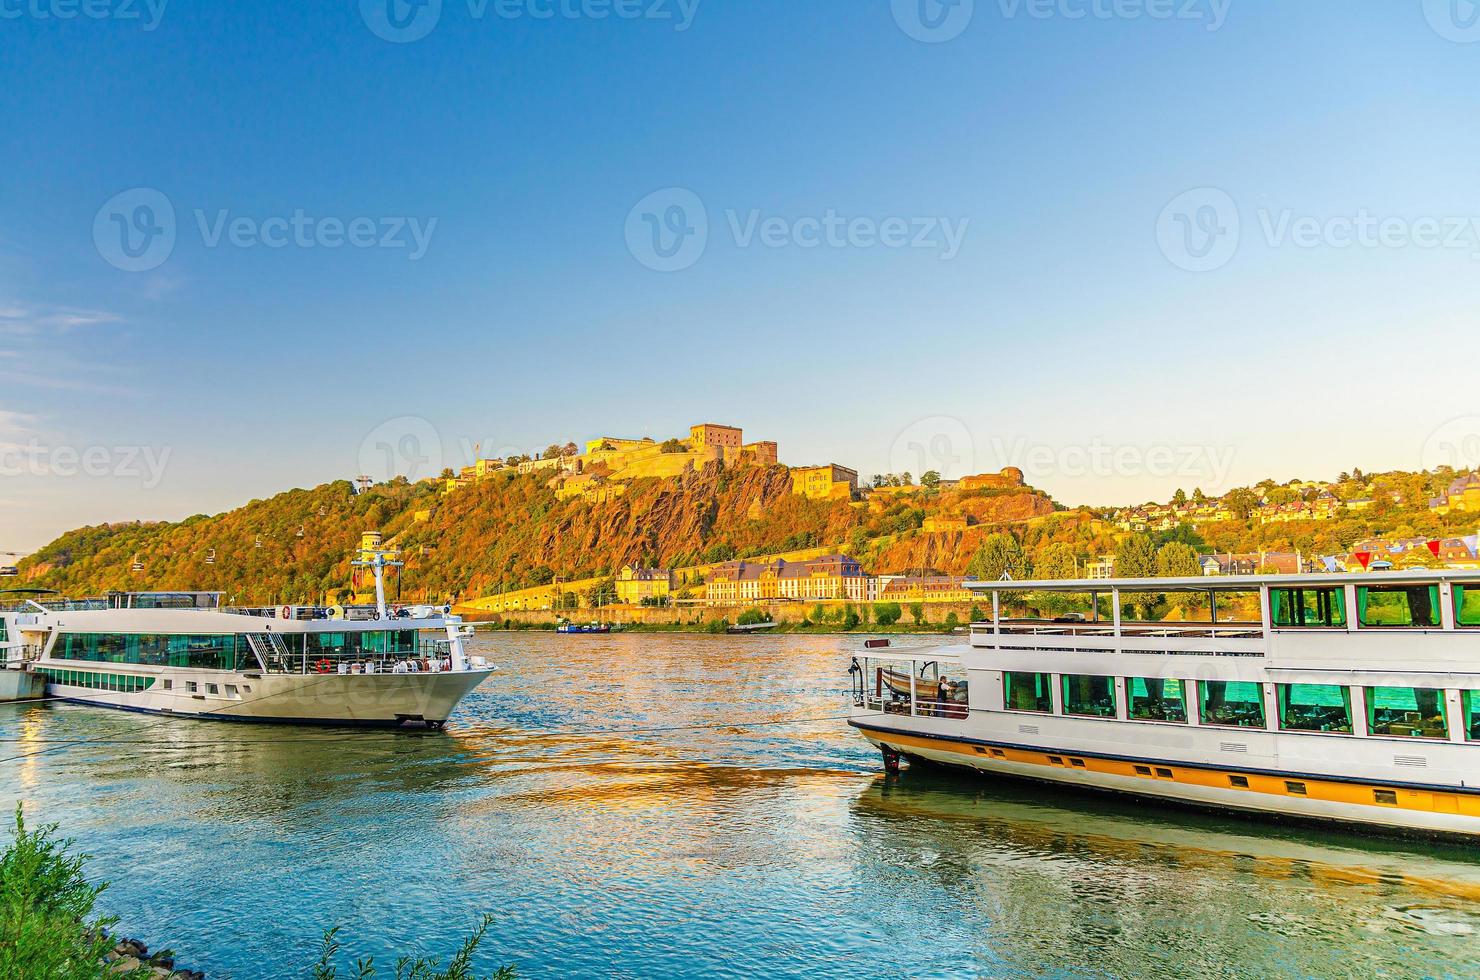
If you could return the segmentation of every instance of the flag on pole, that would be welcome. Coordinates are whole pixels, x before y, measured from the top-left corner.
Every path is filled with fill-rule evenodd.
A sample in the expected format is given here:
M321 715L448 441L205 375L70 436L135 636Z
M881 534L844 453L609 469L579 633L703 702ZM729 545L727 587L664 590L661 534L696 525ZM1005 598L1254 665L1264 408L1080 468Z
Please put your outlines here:
M1367 551L1355 552L1355 556L1364 570L1368 570L1372 559L1372 553Z

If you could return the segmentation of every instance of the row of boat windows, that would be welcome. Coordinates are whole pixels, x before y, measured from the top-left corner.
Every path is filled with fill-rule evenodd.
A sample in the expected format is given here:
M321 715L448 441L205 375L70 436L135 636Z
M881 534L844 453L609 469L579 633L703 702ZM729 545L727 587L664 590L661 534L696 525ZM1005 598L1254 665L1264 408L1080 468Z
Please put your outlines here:
M1370 628L1395 627L1442 628L1441 592L1438 585L1394 585L1390 586L1358 586L1355 590L1355 618L1358 625ZM1345 588L1339 587L1296 588L1270 589L1271 620L1278 628L1347 628L1349 613ZM1463 627L1480 626L1480 586L1453 585L1453 602L1456 625Z
M1196 710L1199 723L1208 726L1268 729L1262 684L1239 681L1184 681L1177 679L1127 677L1124 681L1127 720L1188 723L1190 710ZM1444 689L1400 687L1365 687L1367 733L1412 738L1448 739L1449 713ZM1279 731L1353 734L1352 689L1341 685L1275 684ZM1116 678L1094 675L1058 675L1063 715L1110 718L1119 718ZM1054 674L1027 672L1004 672L1004 705L1009 710L1053 714L1052 689ZM1480 741L1480 691L1461 691L1461 726L1468 741Z
M70 633L59 637L52 656L58 659L235 671L257 669L259 665L244 634L193 635ZM280 634L291 654L309 659L416 653L418 639L416 630Z
M41 672L53 683L71 686L129 693L147 690L154 683L154 678L132 675L120 675L52 668L42 668Z

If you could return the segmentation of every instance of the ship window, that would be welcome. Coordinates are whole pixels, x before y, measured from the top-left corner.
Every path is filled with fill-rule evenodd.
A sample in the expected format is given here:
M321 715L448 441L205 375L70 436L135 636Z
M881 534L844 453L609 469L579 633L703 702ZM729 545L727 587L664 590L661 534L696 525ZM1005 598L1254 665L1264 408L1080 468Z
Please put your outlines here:
M1305 782L1291 781L1286 781L1285 786L1288 793L1295 795L1308 795Z
M1137 765L1134 768L1137 775L1144 776L1151 776L1152 772L1150 767Z
M1072 766L1080 768L1087 768L1084 760L1077 758L1070 758L1070 762Z
M996 758L1005 758L1006 756L1005 751L994 747L991 751L992 756Z
M1049 756L1048 759L1051 764L1063 766L1063 758L1059 756Z
M1130 719L1137 720L1186 723L1187 717L1182 681L1174 679L1139 678L1127 678L1127 695Z
M1062 679L1065 714L1100 717L1116 717L1114 678L1091 675L1064 675Z
M59 642L58 658L78 661L137 664L227 670L242 669L252 657L246 642L233 634L181 635L146 634L104 634L74 633L64 635Z
M1397 795L1395 791L1387 790L1374 790L1374 802L1380 804L1393 805L1397 805Z
M1266 728L1263 694L1259 683L1242 681L1197 681L1201 697L1199 713L1201 724L1208 726Z
M1467 741L1480 741L1480 691L1463 691L1462 696L1462 723Z
M1281 730L1348 734L1352 734L1352 725L1349 688L1343 686L1314 684L1282 684L1277 686Z
M188 692L194 693L198 691L198 687L197 682L191 681L187 681L186 686Z
M173 680L169 679L165 679L163 682L163 690L173 690Z
M1346 628L1345 594L1342 588L1280 588L1270 590L1271 615L1274 626L1278 628Z
M219 694L219 688L217 684L213 683L207 683L207 693L214 695Z
M1249 781L1247 777L1240 775L1229 775L1230 785L1235 788L1249 788Z
M1011 710L1047 713L1051 712L1050 683L1050 675L1046 673L1018 672L1005 672L1004 677L1004 704L1007 709Z
M1167 768L1157 767L1155 770L1156 775L1161 778L1165 778L1169 779L1173 778L1173 773L1171 769Z
M1376 587L1358 586L1357 591L1358 620L1363 627L1410 627L1439 628L1441 624L1439 589L1437 585L1401 585Z
M1453 586L1455 619L1457 625L1463 627L1473 627L1480 626L1480 585L1457 585Z
M1370 734L1420 738L1448 739L1447 718L1444 703L1445 692L1440 689L1397 687L1368 687L1366 691L1368 725Z

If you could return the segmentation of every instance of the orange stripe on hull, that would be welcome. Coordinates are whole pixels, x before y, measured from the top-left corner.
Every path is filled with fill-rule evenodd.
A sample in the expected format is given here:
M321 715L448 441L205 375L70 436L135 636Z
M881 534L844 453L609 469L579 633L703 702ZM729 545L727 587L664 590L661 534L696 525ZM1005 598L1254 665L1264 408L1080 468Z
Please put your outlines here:
M1321 780L1305 776L1282 777L1236 770L1183 767L1172 763L1149 761L1144 763L1102 758L1079 752L1053 752L967 743L948 738L883 731L855 723L862 733L895 749L921 748L961 755L963 765L982 769L981 763L1000 762L1135 778L1154 783L1197 786L1223 790L1233 789L1257 794L1365 806L1376 812L1390 809L1480 818L1480 797L1391 786ZM1169 794L1147 790L1150 794L1164 797Z

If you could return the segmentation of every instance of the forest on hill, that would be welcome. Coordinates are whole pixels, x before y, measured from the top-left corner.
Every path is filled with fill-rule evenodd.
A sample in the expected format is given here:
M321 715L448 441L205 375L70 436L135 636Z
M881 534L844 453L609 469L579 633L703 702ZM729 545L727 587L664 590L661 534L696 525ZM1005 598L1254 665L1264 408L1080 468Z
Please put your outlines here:
M499 474L445 495L440 481L381 483L359 493L347 480L289 491L213 516L198 515L179 522L145 522L85 527L66 533L19 564L27 586L52 588L69 595L91 595L113 590L189 589L219 591L236 602L309 602L338 597L352 585L349 562L364 530L377 530L402 551L406 564L398 590L405 599L468 597L574 579L610 576L625 564L680 567L821 546L849 547L874 559L888 553L907 561L913 553L900 536L916 534L924 518L947 504L941 494L894 506L877 515L847 501L820 501L793 494L790 473L785 466L711 465L677 478L632 480L621 497L596 502L580 498L560 501L541 475ZM1007 498L1033 498L1035 512L1054 509L1038 492L1025 488L981 510L1022 511ZM932 559L944 557L928 548L919 553Z
M113 590L189 589L219 591L238 603L317 602L339 598L352 586L350 560L364 530L378 530L401 551L407 565L394 587L405 600L467 598L565 580L610 577L625 564L677 568L823 546L852 554L873 574L924 572L1046 578L1070 576L1099 555L1118 554L1120 569L1188 573L1199 553L1298 550L1307 555L1335 553L1371 536L1454 533L1475 526L1466 514L1434 515L1424 497L1453 474L1383 474L1363 479L1361 489L1378 497L1372 507L1328 520L1262 523L1254 516L1133 535L1116 526L1114 509L1064 509L1030 486L969 490L933 485L871 501L814 500L795 494L787 467L715 463L675 478L633 479L620 497L595 501L579 497L562 501L542 475L500 473L444 495L442 482L394 480L358 492L347 480L282 493L214 516L199 515L177 522L143 522L85 527L66 533L19 564L23 583L81 597ZM1281 489L1269 481L1248 492L1280 500ZM945 530L929 523L934 516L955 519Z

